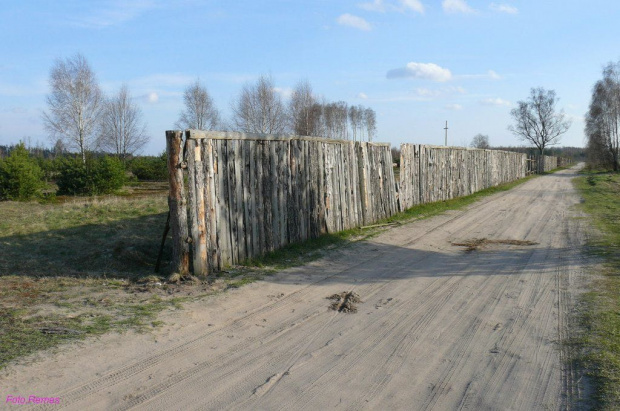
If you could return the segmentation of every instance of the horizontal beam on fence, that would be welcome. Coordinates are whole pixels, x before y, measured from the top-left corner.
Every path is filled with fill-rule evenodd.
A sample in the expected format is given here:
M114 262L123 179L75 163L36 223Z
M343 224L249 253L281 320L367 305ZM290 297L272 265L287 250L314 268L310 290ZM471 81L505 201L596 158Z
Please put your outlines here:
M187 139L202 139L225 140L253 140L272 141L276 140L280 141L285 140L293 140L319 142L331 144L355 143L351 140L343 140L309 136L302 136L283 134L276 134L276 135L252 133L231 132L206 131L189 129L185 131ZM390 143L386 143L364 142L364 143L379 147L384 146L390 147Z

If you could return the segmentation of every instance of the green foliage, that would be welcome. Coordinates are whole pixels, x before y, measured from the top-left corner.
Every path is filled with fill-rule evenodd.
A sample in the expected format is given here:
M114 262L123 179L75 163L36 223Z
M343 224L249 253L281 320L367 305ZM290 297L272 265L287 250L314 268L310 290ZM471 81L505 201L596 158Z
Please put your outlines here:
M122 187L126 180L124 167L121 161L117 158L108 156L97 158L88 158L85 166L79 157L65 158L60 165L59 170L59 174L56 182L59 188L58 193L72 195L90 195L107 194L112 193Z
M0 199L26 201L41 195L44 184L42 180L43 174L40 168L35 161L31 159L28 152L23 144L19 144L11 153L9 157L0 162Z
M62 157L58 157L53 159L48 157L48 158L40 156L35 157L37 164L43 172L43 181L49 182L54 180L58 174L62 161Z
M122 188L126 180L124 165L117 157L105 156L91 163L90 171L90 175L92 183L92 194L108 194Z
M143 156L132 159L128 164L128 169L141 181L166 181L168 177L167 158L165 151L164 153L157 157L149 156Z

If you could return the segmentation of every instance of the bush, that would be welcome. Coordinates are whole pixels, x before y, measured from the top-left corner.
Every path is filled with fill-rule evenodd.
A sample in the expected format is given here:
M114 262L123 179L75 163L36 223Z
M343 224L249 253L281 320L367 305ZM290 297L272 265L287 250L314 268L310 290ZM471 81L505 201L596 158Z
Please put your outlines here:
M121 188L125 182L125 172L124 167L121 161L114 157L105 156L98 158L88 158L85 166L79 157L69 158L65 158L62 162L59 168L59 174L56 182L59 189L57 194L80 195L88 195L109 194Z
M123 187L126 180L124 164L116 157L105 156L93 162L90 172L92 188L92 194L106 194L111 193Z
M157 157L147 156L149 157L137 157L131 160L128 164L129 169L140 181L167 181L168 175L166 152Z
M26 201L41 195L41 192L45 185L42 179L43 173L35 161L31 159L23 143L20 143L5 160L0 161L0 199Z

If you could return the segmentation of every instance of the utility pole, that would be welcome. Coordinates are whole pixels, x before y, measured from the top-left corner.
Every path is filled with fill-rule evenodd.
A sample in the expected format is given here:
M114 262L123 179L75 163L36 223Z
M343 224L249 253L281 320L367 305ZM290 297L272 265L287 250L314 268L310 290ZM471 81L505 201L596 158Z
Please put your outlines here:
M448 123L446 120L446 124L444 129L445 131L445 146L449 145L447 144L448 134Z

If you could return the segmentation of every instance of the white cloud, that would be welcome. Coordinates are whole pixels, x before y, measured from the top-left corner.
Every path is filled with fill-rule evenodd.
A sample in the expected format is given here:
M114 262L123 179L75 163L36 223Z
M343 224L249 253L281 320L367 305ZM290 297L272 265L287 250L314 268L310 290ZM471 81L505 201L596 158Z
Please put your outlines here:
M362 92L360 92L357 97L360 99L364 99L364 100L368 99L368 95Z
M449 104L445 106L446 109L456 111L461 110L464 108L459 104Z
M159 95L155 92L150 92L147 96L147 101L150 103L157 103L159 99Z
M365 3L358 4L359 7L365 10L369 11L382 12L382 13L386 11L386 7L384 3L384 0L374 0L373 2Z
M442 7L445 12L452 13L473 13L476 11L467 4L465 0L442 0Z
M370 31L372 27L366 20L360 17L349 14L344 14L337 18L338 24L355 28L361 30L366 31Z
M421 14L425 14L424 13L425 10L423 4L418 0L399 0L404 9L412 10Z
M449 69L443 68L433 63L424 63L410 62L403 68L399 68L388 71L387 76L388 79L401 78L416 78L429 80L439 82L445 82L452 79L452 74Z
M491 106L504 106L509 107L513 104L512 103L506 100L499 98L486 98L488 99L481 100L480 103L484 105Z
M510 14L518 14L518 10L516 7L508 5L509 4L501 4L491 3L489 7L490 9L494 11L499 12Z

